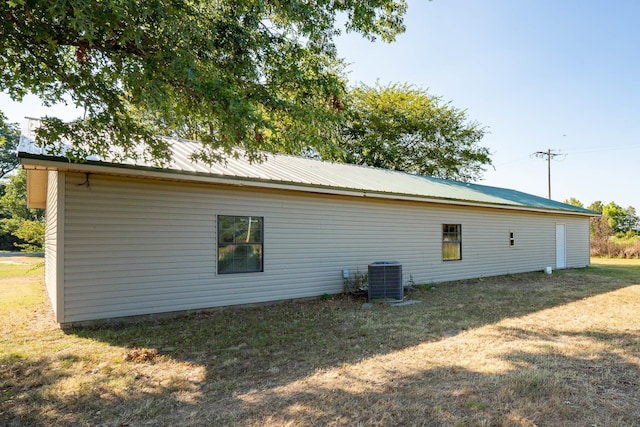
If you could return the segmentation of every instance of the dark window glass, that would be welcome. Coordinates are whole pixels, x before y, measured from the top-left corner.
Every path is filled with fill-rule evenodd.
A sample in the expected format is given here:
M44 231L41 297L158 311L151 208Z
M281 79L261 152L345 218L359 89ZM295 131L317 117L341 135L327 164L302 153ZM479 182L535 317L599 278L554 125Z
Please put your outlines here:
M263 271L263 218L250 216L218 216L218 273L222 274L255 272L259 272Z

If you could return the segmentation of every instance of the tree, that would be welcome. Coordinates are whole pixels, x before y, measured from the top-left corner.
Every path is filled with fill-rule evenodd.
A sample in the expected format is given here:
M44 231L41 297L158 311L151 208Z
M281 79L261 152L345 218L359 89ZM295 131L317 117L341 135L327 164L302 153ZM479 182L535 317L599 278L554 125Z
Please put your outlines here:
M588 206L588 209L601 213L603 212L603 205L602 201L598 200L596 201L595 201Z
M640 228L640 218L637 216L635 208L631 206L625 209L613 202L610 203L602 207L602 215L607 221L613 232L620 235L637 233Z
M637 258L640 253L640 247L638 239L640 235L640 219L637 214L636 210L632 205L625 209L618 205L613 201L605 205L600 201L594 201L588 208L601 213L601 216L590 218L591 243L591 252L592 256L603 256L614 257Z
M297 151L309 147L322 149L326 143L326 127L339 119L345 86L341 75L342 63L339 59L332 39L340 32L336 24L337 16L345 16L345 30L357 32L368 38L389 41L404 30L405 0L221 0L116 0L97 2L78 0L8 0L0 4L0 90L5 90L17 101L28 93L35 93L47 104L69 100L86 111L83 118L71 123L48 117L38 132L38 137L59 154L63 154L61 141L67 139L73 147L64 154L76 158L92 154L137 158L140 140L144 142L144 154L160 164L170 157L168 142L154 135L160 129L187 130L203 142L203 149L195 158L211 161L232 153L235 147L245 148L248 158L256 158L258 149Z
M613 201L608 204L603 206L602 215L606 218L609 225L614 233L622 232L620 225L624 216L625 216L624 209L620 206L616 204Z
M4 232L14 236L19 239L14 245L26 251L41 251L44 243L44 211L40 209L31 209L27 208L26 199L27 188L26 181L26 173L24 169L20 169L16 174L10 177L9 182L5 187L4 195L0 199L0 205L2 209L3 218L0 222L0 226Z
M16 151L19 142L20 132L18 125L15 123L6 123L6 117L1 111L0 114L0 178L2 178L17 167L19 162Z
M564 203L570 205L582 208L584 208L584 205L577 199L573 197L570 198L564 201Z
M464 181L478 179L486 166L491 164L488 148L477 145L487 131L477 123L468 120L465 110L460 110L419 88L406 84L393 84L386 86L371 86L361 85L351 90L345 104L346 122L338 133L338 145L342 150L337 159L346 162Z
M618 219L618 228L624 233L628 235L637 235L640 231L640 219L637 214L636 209L632 206L630 206L625 209L623 209L623 213L622 217Z

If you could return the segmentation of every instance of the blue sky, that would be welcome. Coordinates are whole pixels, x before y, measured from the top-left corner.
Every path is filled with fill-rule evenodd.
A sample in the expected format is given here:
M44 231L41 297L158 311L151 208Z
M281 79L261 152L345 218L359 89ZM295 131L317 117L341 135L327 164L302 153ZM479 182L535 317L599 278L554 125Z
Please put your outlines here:
M410 0L406 20L407 31L392 44L371 43L356 35L342 36L337 43L339 53L349 64L350 83L362 82L367 84L405 82L424 88L460 109L466 109L470 119L480 122L490 130L480 144L490 148L495 169L489 168L481 184L511 188L547 197L547 164L545 160L530 157L531 153L552 149L567 155L557 157L551 164L552 198L561 201L574 196L587 205L596 200L640 208L640 192L635 189L638 180L640 89L640 1L502 0Z
M640 3L635 0L596 1L592 0L410 0L405 22L408 30L394 43L370 42L357 35L344 35L337 40L338 53L349 63L348 74L351 83L409 83L426 89L458 108L467 110L469 118L487 127L489 132L480 143L491 150L494 167L485 172L482 184L510 188L547 197L547 162L530 156L533 152L551 149L566 155L557 157L551 164L552 198L561 201L574 196L587 205L596 200L640 208L640 193L636 188L640 150L637 127L640 107ZM57 115L64 119L73 119L77 113L65 109L44 110L34 96L21 105L13 104L6 95L0 93L0 107L11 120L21 122L24 116Z

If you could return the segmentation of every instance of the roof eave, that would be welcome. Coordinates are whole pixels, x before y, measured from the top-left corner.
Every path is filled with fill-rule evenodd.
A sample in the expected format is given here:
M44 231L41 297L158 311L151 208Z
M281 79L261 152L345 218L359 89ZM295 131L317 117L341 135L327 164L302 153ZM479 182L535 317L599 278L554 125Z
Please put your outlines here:
M48 156L19 152L18 156L26 169L42 169L86 173L101 173L111 175L179 181L271 189L333 195L407 201L464 206L547 213L584 216L600 216L597 212L588 211L582 212L521 205L506 204L419 195L366 190L342 187L337 187L246 177L174 170L144 166L93 161L87 161L80 163L74 162L65 157Z

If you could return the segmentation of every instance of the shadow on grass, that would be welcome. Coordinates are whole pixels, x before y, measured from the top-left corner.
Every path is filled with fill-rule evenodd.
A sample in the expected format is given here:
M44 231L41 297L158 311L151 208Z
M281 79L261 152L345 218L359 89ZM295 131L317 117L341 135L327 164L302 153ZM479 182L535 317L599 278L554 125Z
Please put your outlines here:
M86 372L81 378L74 378L76 369L82 369L82 358L74 355L45 356L37 358L24 357L13 354L9 354L0 359L2 370L0 374L0 423L3 427L16 426L83 426L107 425L121 426L138 425L172 408L167 407L166 397L189 388L177 383L160 384L153 377L143 375L135 371L114 373L110 370ZM115 383L120 393L113 393ZM156 421L152 425L165 425ZM65 392L63 397L59 392Z
M252 419L256 425L267 420L274 425L304 424L323 425L518 425L552 425L573 426L596 425L637 425L640 420L640 374L637 363L631 361L616 347L575 357L566 355L550 346L534 352L514 351L503 354L499 357L510 365L508 370L492 373L480 372L468 367L460 367L454 359L449 366L412 371L407 375L397 371L386 381L377 383L365 374L352 376L340 374L338 385L318 375L300 383L272 389L264 393L249 392L239 397L243 404L235 404L218 422L243 424L242 419ZM630 334L601 334L594 344L606 344L616 340L636 341L638 336ZM535 338L552 343L563 333L558 332ZM588 339L593 341L594 337L588 334Z
M428 360L417 371L408 373L400 369L387 375L387 381L369 383L359 374L341 368L392 356L396 353L422 345L443 345L465 338L460 333L640 283L640 268L597 267L565 271L549 276L536 273L439 284L433 289L409 295L423 303L401 308L375 303L372 309L362 310L363 301L340 296L326 301L295 301L259 307L230 308L146 322L71 329L64 332L70 337L94 340L124 349L132 347L156 347L164 358L204 370L203 377L191 381L179 373L159 383L154 371L164 366L159 363L131 364L131 370L103 367L89 374L85 384L76 385L78 392L62 399L48 391L47 385L63 383L68 375L60 366L73 370L80 361L46 358L5 357L2 361L0 421L6 425L277 425L285 424L396 425L510 424L515 425L585 425L585 420L605 420L617 425L631 425L640 421L637 408L622 403L618 409L606 407L608 399L626 396L638 399L638 368L621 353L627 350L619 346L578 358L543 349L536 352L514 350L502 356L503 361L513 367L507 372L481 373L452 359L448 365L425 369ZM587 366L601 366L605 360L611 371L625 374L629 384L609 379L599 387L588 382L599 379ZM558 335L511 328L501 332L516 339L554 343ZM637 335L586 334L584 338L607 344L634 339ZM579 387L596 387L578 405ZM591 419L586 410L604 408ZM334 383L347 381L353 387L334 387ZM25 379L33 385L26 388L22 385ZM545 410L544 399L553 410ZM371 366L372 371L386 368Z

